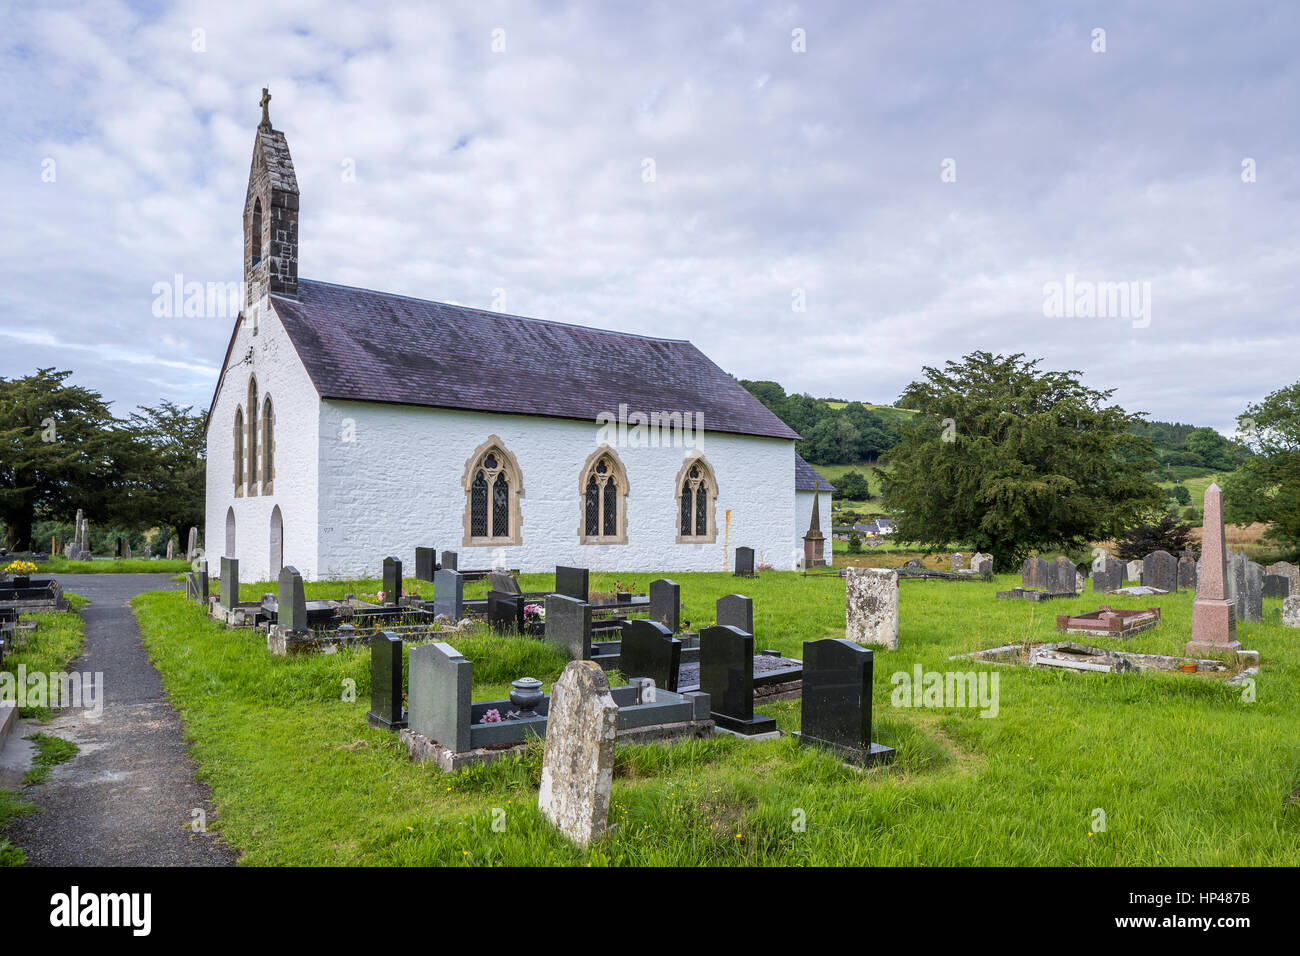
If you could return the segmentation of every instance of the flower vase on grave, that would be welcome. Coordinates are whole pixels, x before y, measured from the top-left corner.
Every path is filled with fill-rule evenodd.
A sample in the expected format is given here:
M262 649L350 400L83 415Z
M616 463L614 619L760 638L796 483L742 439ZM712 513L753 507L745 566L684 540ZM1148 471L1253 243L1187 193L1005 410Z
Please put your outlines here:
M541 688L541 682L535 678L525 677L512 682L512 689L508 697L514 705L519 708L518 719L525 719L537 716L534 712L537 706L541 704L544 698Z

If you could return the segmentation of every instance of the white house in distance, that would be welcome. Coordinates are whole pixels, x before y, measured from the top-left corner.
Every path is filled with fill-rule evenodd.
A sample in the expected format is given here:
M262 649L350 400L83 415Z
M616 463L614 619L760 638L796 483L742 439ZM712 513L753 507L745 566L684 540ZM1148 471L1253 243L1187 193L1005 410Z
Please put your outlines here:
M753 547L757 560L782 570L798 566L815 491L797 490L813 470L794 453L798 435L690 343L500 314L298 278L298 188L285 136L271 127L264 94L244 213L245 302L232 333L207 419L206 551L239 558L244 579L270 578L291 563L308 579L377 576L386 554L412 563L416 546L459 552L459 567L550 571L558 564L639 573L728 569L736 546ZM829 491L818 506L825 536L831 536Z

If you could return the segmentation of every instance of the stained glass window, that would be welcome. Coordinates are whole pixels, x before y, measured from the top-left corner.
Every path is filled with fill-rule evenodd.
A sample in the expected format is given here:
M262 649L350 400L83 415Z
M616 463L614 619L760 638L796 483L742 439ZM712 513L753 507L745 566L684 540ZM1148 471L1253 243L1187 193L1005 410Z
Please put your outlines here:
M510 532L509 483L505 473L501 473L496 476L493 486L492 537L509 538Z
M471 537L486 537L488 532L487 482L483 472L479 471L472 482L470 496L471 518Z
M683 485L681 493L681 535L686 536L692 536L693 497L690 482L686 481Z

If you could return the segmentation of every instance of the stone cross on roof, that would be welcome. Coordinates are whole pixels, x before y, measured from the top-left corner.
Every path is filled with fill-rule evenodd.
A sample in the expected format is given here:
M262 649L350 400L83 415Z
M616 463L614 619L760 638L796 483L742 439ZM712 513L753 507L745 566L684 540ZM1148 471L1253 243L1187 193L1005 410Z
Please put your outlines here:
M263 88L262 92L262 96L259 104L262 108L262 117L260 125L267 128L271 128L271 122L269 118L269 103L271 99L268 88Z

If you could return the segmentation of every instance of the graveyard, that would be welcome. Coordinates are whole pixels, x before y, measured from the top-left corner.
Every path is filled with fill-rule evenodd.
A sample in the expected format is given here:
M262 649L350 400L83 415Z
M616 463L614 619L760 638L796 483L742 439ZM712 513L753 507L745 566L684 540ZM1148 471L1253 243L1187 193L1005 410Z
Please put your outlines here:
M892 749L892 759L865 767L801 737L802 699L755 700L753 714L780 734L686 734L670 740L615 741L606 831L585 842L570 840L538 809L546 740L500 724L459 723L467 734L512 732L521 741L497 760L448 768L414 757L401 731L369 720L375 654L385 657L388 705L403 686L396 672L442 647L471 676L466 698L505 707L518 679L533 676L548 695L573 655L563 646L482 622L438 641L411 634L377 650L361 642L314 654L270 655L263 630L227 626L180 593L147 593L133 600L145 644L179 713L218 812L213 825L247 865L1062 865L1291 865L1297 782L1293 749L1300 650L1280 619L1281 599L1263 597L1261 620L1239 622L1238 639L1259 655L1254 694L1244 694L1239 662L1193 674L1153 667L1103 673L1048 666L1011 666L964 657L986 649L1058 643L1058 615L1083 617L1104 604L1158 610L1158 624L1124 636L1068 637L1111 654L1179 658L1192 631L1193 593L1190 589L1128 599L1081 593L1042 604L994 597L1023 583L1019 575L997 574L988 581L903 576L897 580L898 648L873 645L871 745ZM722 598L741 592L752 600L753 646L805 661L805 642L845 638L846 581L838 576L764 571L749 579L721 573L673 573L681 592L681 617L709 629ZM970 706L915 706L898 695L899 676L968 668L1000 677L997 720ZM372 601L390 583L377 578L302 584L307 604L348 592ZM604 670L615 705L640 700L637 675ZM517 579L523 593L545 594L557 587L554 574L522 574ZM591 572L592 593L614 592L616 582L647 577ZM279 582L240 583L239 602L256 603ZM431 583L407 575L401 583L408 599L432 597ZM465 603L487 599L489 580L464 583ZM1093 827L1095 809L1105 810L1105 830Z

